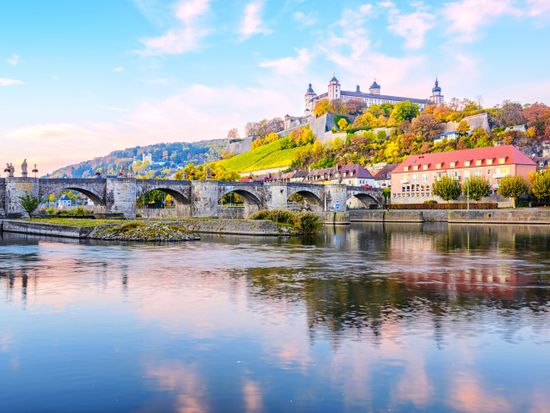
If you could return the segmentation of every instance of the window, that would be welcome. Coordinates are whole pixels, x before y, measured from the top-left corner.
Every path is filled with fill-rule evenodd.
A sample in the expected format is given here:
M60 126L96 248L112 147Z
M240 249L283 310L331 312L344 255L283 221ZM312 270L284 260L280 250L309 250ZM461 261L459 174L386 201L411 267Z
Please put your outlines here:
M427 174L423 174L422 177L422 181L426 183L428 180L428 176Z
M408 165L407 167L406 165L404 168L404 171L408 171L409 169Z
M488 167L486 171L487 175L490 175L491 173L491 169L489 168Z
M482 160L476 160L475 163L476 166L480 166L482 164Z
M505 162L506 158L504 157L500 158L498 160L499 165L500 164L505 164Z
M442 167L442 163L437 163L436 165L436 169L441 169Z
M493 164L493 160L492 158L488 158L487 160L486 158L486 163L487 165L491 165Z
M450 162L450 168L455 168L456 164L456 162Z
M424 164L426 165L423 165L423 170L427 170L428 168L428 164Z
M414 165L413 168L414 171L417 171L418 169L418 165Z
M465 161L464 164L465 167L470 167L471 163L471 161Z
M482 173L482 171L478 169L478 170L475 171L475 176L480 177L481 177Z
M468 171L464 171L464 179L469 179L470 177L470 172Z
M417 174L413 174L412 179L413 182L417 182L418 177Z

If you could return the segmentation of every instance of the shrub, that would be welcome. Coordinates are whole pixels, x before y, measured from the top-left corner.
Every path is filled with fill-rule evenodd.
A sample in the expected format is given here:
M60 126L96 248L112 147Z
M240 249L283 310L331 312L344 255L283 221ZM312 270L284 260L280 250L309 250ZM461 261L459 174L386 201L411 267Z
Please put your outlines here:
M436 200L427 200L422 203L425 205L434 205L438 204Z
M423 209L436 210L444 210L465 209L468 207L471 209L497 209L498 204L489 202L485 203L478 203L468 204L464 202L458 202L456 203L446 203L442 204L434 203L427 203L405 204L394 204L390 205L390 209L409 210Z
M286 210L274 209L276 210L263 210L256 213L251 216L251 219L258 220L269 220L279 224L292 226L295 229L300 233L306 235L312 234L318 231L323 225L320 217L314 213L310 212L294 212Z
M531 179L531 192L534 197L540 201L547 201L550 197L550 170L542 170L533 175Z

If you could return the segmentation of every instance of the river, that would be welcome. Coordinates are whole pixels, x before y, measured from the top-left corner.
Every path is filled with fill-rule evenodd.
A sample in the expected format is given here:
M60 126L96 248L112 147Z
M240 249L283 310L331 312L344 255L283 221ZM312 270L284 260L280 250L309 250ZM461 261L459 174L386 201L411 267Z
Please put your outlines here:
M0 412L367 412L407 412L550 413L550 228L542 226L465 226L414 224L355 224L348 228L330 228L309 240L203 236L203 241L173 245L116 245L3 234L0 243Z

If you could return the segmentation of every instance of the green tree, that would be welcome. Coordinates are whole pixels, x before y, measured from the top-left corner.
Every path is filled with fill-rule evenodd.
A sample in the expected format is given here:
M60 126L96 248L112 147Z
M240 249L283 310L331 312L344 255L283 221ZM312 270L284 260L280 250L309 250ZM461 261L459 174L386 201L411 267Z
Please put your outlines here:
M512 198L513 208L515 208L517 199L518 198L528 193L529 188L525 180L520 176L509 176L500 179L498 185L498 194L506 198Z
M443 176L433 183L432 191L434 195L438 196L446 201L455 200L460 196L461 192L461 188L460 183L456 180L448 176Z
M389 202L391 195L391 189L387 187L386 187L382 189L382 194L384 198L384 202L387 206L389 203Z
M490 186L489 182L485 179L481 177L474 177L465 180L462 190L463 195L473 200L478 201L485 197L490 196Z
M395 105L391 113L391 117L397 121L400 122L406 121L410 121L418 115L420 110L419 105L411 102L412 101L404 100L406 101L399 102Z
M470 126L466 120L462 120L458 125L456 131L459 136L464 136L468 134L470 130Z
M532 195L540 201L546 201L550 200L550 170L546 169L538 172L532 175L531 180L531 191Z
M39 206L41 202L39 198L30 193L26 193L26 194L20 197L19 198L19 203L22 208L26 211L30 219L32 218L32 215L38 207Z

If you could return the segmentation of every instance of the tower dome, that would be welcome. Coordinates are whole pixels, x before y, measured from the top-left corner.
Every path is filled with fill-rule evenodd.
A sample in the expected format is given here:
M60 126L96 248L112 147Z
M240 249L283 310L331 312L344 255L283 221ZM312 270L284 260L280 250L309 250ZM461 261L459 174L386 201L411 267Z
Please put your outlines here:
M308 94L315 94L314 89L313 91L312 85L310 82L308 88L306 92Z
M437 78L436 76L435 84L433 88L432 87L432 92L435 93L440 93L441 91L441 87L439 87L439 83Z
M378 94L378 96L381 92L381 88L380 86L376 81L376 79L375 79L369 88L369 92L372 94Z

